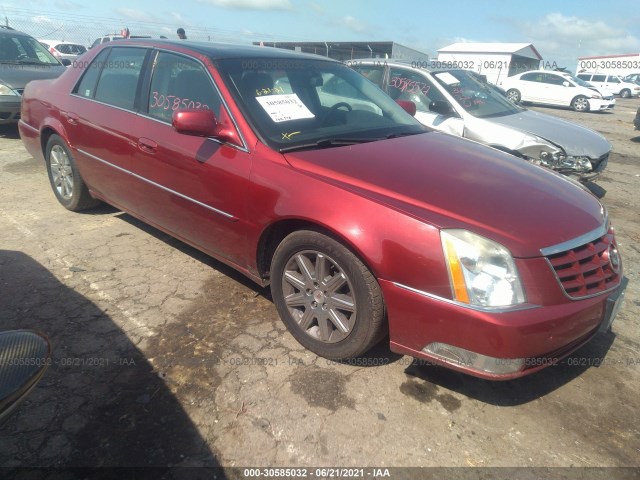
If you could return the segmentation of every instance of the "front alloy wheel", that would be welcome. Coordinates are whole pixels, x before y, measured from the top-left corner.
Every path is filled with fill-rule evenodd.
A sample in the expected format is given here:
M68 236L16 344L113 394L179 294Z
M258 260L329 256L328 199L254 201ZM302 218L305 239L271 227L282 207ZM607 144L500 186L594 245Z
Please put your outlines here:
M581 112L585 112L589 110L589 105L588 100L586 97L582 96L578 96L573 100L571 105L574 110L577 111Z
M359 356L366 352L386 334L386 317L381 291L376 279L362 261L340 242L318 231L304 230L290 233L278 246L271 261L271 293L280 317L296 340L309 350L325 358L340 360Z
M357 305L353 288L348 278L340 266L332 259L319 251L307 250L295 254L288 261L282 276L282 289L289 314L297 321L299 328L311 337L322 342L333 343L343 340L350 334L357 319Z

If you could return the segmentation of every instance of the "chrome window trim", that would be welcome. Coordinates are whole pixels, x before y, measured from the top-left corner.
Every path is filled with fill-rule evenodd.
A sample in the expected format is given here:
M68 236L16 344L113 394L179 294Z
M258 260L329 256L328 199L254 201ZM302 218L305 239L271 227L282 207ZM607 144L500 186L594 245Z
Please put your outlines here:
M81 149L77 149L77 151L104 164L123 172L172 194L212 211L229 219L235 222L239 220L238 218L228 213L194 199L190 197L155 182L144 177L105 160Z
M468 309L485 313L497 313L495 314L506 313L541 308L541 305L529 304L520 304L511 306L497 307L484 307L476 305L468 304L449 299L417 289L405 285L397 282L391 282L398 287L428 298Z

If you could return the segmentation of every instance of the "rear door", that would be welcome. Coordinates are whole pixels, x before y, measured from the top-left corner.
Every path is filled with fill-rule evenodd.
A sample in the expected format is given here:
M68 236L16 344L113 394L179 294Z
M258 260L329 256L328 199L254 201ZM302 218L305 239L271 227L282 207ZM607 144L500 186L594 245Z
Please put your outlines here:
M104 49L87 68L70 96L67 110L62 112L63 120L83 178L92 190L108 201L122 207L126 207L130 201L131 185L130 167L133 148L136 140L130 129L138 120L136 98L141 79L141 74L146 57L150 53L148 49L136 47L118 47Z

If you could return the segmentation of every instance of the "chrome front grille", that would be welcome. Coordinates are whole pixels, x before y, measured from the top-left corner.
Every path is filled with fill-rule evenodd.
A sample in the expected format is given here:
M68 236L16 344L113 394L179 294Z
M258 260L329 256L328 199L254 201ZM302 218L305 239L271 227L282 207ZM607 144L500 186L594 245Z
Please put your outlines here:
M565 251L551 255L546 257L565 292L571 298L575 299L587 297L608 291L616 287L620 282L621 267L613 233L610 232L595 240Z

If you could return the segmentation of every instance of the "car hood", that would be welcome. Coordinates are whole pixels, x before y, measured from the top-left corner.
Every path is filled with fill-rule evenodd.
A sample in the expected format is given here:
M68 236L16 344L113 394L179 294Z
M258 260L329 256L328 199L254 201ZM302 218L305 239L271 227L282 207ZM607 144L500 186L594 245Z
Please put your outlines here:
M611 151L611 144L600 134L590 129L552 116L537 112L526 110L519 113L492 118L491 121L520 131L541 137L562 148L567 155L580 156L586 156L593 159L597 159Z
M16 64L0 63L0 81L14 89L23 89L29 81L36 80L56 78L66 71L66 67L62 65L22 65Z
M523 258L540 256L540 249L568 241L602 226L605 221L603 208L597 199L582 187L562 176L512 156L467 140L436 132L356 145L290 153L285 154L285 158L294 168L402 211L440 228L465 228L501 243L511 250L514 256Z

